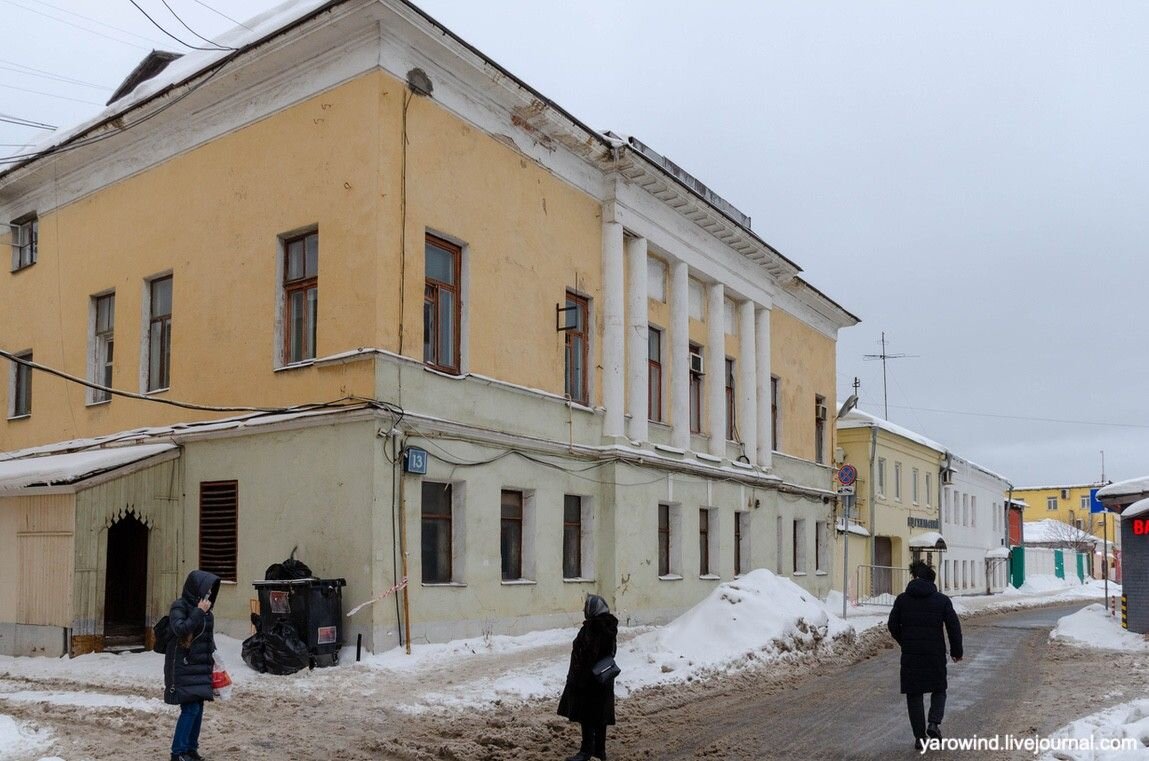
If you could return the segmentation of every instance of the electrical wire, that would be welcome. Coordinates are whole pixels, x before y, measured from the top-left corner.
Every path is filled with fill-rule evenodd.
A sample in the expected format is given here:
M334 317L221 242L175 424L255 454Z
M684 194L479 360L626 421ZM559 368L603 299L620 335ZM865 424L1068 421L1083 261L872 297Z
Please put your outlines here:
M219 48L229 50L235 50L235 48L223 46L216 42L201 35L189 26L174 10L166 0L160 0L163 4L177 21L186 29L201 40Z
M0 87L38 95L90 105L99 106L103 106L103 103L51 93L17 86L0 83Z
M134 0L128 1L139 10L153 25L167 36L174 40L185 47L195 50L204 51L210 51L229 50L232 48L224 48L212 43L216 47L206 48L190 44L184 41L167 30L150 15Z
M112 25L100 20L48 2L45 0L32 0L30 1L90 22L95 24L136 38L150 45L156 44L155 39ZM11 0L4 0L10 3Z
M203 7L230 21L238 26L240 26L249 31L254 31L249 27L215 8L200 0L193 0L198 4Z
M110 90L110 87L51 73L51 72L0 58L0 69L36 77L103 90Z
M58 22L107 39L142 50L148 50L148 48L134 43L111 36L95 30L32 8L22 5L11 0L0 0L0 1ZM128 32L132 36L145 40L152 44L151 41Z
M216 68L212 69L205 78L191 86L183 93L169 101L159 108L141 117L135 121L118 127L113 131L78 139L65 145L58 145L53 148L25 154L15 154L0 158L0 164L15 163L24 160L69 152L114 137L159 115L192 94L216 76L232 58L228 57L217 64ZM56 129L44 126L40 128ZM4 121L1 114L0 121ZM36 126L29 124L23 126Z
M57 126L13 116L0 113L0 122L46 130L56 130Z

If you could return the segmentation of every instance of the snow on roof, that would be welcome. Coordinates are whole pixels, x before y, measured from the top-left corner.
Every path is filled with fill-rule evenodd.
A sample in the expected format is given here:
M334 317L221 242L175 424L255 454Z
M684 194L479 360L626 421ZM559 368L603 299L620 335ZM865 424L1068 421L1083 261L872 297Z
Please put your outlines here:
M910 538L907 545L912 548L926 548L947 549L946 544L944 539L939 532L926 532Z
M1000 474L959 455L951 453L953 459L960 461L970 468L978 470L991 477L997 479L1005 484L1009 483L1008 479ZM1003 491L1005 490L1003 486Z
M1144 515L1149 512L1149 498L1145 498L1133 503L1124 509L1121 513L1122 518L1136 517Z
M1098 538L1067 523L1049 518L1040 521L1030 522L1025 522L1023 528L1024 543L1049 543L1098 542Z
M222 50L190 51L174 60L155 76L141 82L130 91L90 118L72 126L49 133L23 153L30 155L37 154L62 144L126 112L167 89L185 82L246 47L278 33L292 23L301 19L329 4L335 5L346 0L289 0L277 6L272 7L215 38Z
M850 521L849 530L850 533L866 537L870 536L870 532L864 527L853 521ZM836 528L838 532L845 532L844 519L838 519Z
M1005 547L998 547L988 550L986 553L986 558L1007 558L1011 555L1009 549Z
M1149 495L1149 476L1144 476L1113 483L1100 489L1098 496L1099 499L1108 498L1117 498L1131 496Z
M9 460L0 463L0 492L16 490L32 486L48 486L74 483L88 477L148 458L176 448L175 444L153 444L149 445L119 447Z
M1014 492L1023 491L1045 491L1065 489L1070 489L1093 488L1103 486L1101 483L1085 483L1081 484L1060 484L1041 486L1014 486Z
M1012 499L1006 498L1006 505L1017 505L1023 507L1028 507L1028 503L1026 501L1018 499Z
M947 452L946 447L928 438L910 430L894 424L889 421L855 408L839 419L837 424L839 428L877 427L890 433L920 444L941 453Z

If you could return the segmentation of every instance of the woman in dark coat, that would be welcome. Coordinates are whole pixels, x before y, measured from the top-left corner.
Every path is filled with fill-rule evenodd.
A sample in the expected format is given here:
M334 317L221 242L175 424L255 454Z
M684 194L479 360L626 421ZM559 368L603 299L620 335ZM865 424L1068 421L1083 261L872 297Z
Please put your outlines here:
M603 658L616 655L618 619L610 613L606 601L599 595L587 595L584 607L584 622L573 643L566 683L558 707L558 714L581 724L582 740L579 752L566 761L587 761L593 757L605 761L606 726L615 724L613 680L604 685L595 679L591 671L594 664Z
M201 757L197 751L203 712L204 701L213 700L212 679L215 646L213 634L213 617L211 609L216 599L220 584L220 578L203 570L194 570L187 576L181 597L172 602L169 614L171 634L165 654L165 702L182 707L171 745L171 761L198 761Z
M896 598L887 622L888 630L901 647L900 687L906 697L909 716L917 748L927 738L941 739L940 725L943 720L947 688L946 635L949 639L949 653L955 663L961 660L964 654L961 625L949 597L938 591L934 583L936 572L923 561L914 561L910 567L912 578L905 591ZM928 723L924 708L924 693L931 693Z

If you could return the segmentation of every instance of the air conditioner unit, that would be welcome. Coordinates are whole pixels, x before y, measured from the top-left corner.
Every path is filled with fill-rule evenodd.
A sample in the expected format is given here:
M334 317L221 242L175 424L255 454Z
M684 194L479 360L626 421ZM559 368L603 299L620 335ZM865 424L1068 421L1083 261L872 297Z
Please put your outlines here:
M819 421L823 421L827 420L828 414L827 406L823 404L817 404L816 407L816 419Z
M703 357L700 353L692 352L690 354L690 372L695 375L704 375L704 366Z
M1062 499L1068 499L1069 497L1069 490L1064 488L1060 490L1060 495Z

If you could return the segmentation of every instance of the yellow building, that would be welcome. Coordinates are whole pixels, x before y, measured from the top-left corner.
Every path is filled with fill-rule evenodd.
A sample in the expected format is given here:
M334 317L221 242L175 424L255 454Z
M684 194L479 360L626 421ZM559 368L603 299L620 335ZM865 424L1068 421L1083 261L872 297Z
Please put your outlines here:
M837 421L840 462L854 466L857 472L851 523L848 572L845 576L848 597L857 600L894 595L903 590L908 578L903 571L916 556L911 544L913 538L939 532L939 478L945 454L945 448L920 435L858 410L852 410ZM836 573L835 588L842 589L843 579Z
M409 573L409 608L372 605L347 625L376 650L407 636L424 641L572 622L585 592L600 592L630 623L663 621L700 599L718 582L755 567L772 567L821 595L829 589L836 336L858 319L800 277L800 268L759 237L747 216L640 141L596 132L404 1L348 0L286 15L273 31L236 29L229 54L200 53L138 69L99 117L55 135L0 173L0 211L11 223L12 270L0 277L0 344L9 376L0 391L0 558L42 558L4 571L21 579L0 591L0 652L52 652L65 630L72 651L102 647L113 630L132 634L160 615L190 567L213 568L228 580L218 606L221 631L245 633L252 581L293 547L320 576L346 577L348 598L378 597ZM131 603L111 602L107 591L115 580L131 582ZM43 541L71 565L47 564ZM98 456L127 442L137 449Z
M1115 551L1119 552L1121 543L1120 514L1108 511L1093 514L1090 510L1090 491L1104 487L1104 483L1088 483L1050 486L1018 487L1013 490L1014 498L1025 502L1024 521L1030 523L1052 519L1093 535L1103 540L1107 537L1111 549L1109 561L1111 573L1115 573ZM1098 544L1093 558L1092 573L1095 577L1102 578L1100 562L1103 542ZM1066 530L1066 541L1076 544L1071 531Z
M1090 490L1103 488L1104 484L1091 483L1059 486L1015 487L1012 493L1014 499L1023 501L1026 505L1023 512L1025 522L1035 522L1047 519L1054 519L1101 538L1107 534L1110 544L1118 544L1120 536L1119 515L1110 512L1090 513Z

